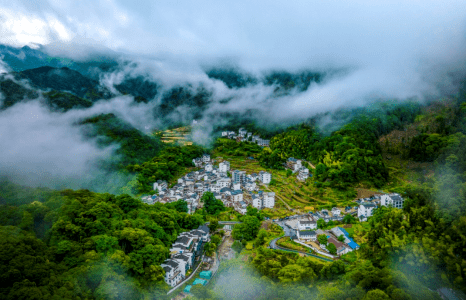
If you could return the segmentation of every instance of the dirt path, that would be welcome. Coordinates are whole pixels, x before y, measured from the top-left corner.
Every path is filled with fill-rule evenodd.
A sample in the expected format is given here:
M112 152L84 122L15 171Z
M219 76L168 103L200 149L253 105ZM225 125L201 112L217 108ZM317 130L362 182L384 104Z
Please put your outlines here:
M307 162L312 169L316 169L316 167L314 165L307 161Z

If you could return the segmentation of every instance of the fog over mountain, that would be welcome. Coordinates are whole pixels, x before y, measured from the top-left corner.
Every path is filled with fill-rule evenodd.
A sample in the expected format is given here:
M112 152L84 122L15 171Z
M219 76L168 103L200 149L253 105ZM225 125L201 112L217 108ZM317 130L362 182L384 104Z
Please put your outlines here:
M141 131L181 124L190 124L194 118L201 125L192 133L195 141L204 145L211 144L213 130L227 123L226 114L251 118L264 126L294 124L316 115L341 109L367 106L373 102L386 99L417 99L421 101L455 93L465 76L465 3L458 1L391 1L383 4L367 1L317 3L308 1L293 2L267 1L221 3L213 1L155 3L151 1L143 1L136 5L129 2L105 0L72 2L42 1L4 2L0 4L0 25L4 30L0 38L1 48L0 72L18 72L45 66L53 66L52 74L79 72L93 86L76 94L73 79L68 78L69 88L63 89L93 103L90 108L74 107L65 113L52 113L40 104L42 95L30 102L20 102L0 113L0 122L15 129L15 136L2 131L0 148L10 150L0 161L2 172L21 174L18 178L26 178L25 168L14 163L21 158L34 157L38 163L30 166L43 169L48 178L53 176L81 178L90 162L110 156L109 151L95 148L94 143L83 138L76 120L104 113L112 113ZM67 172L56 173L57 168L47 164L52 157L69 167ZM34 88L46 92L58 88L40 76L40 85ZM39 75L23 72L22 85L31 86ZM67 139L55 139L43 156L34 156L53 137L60 137L66 133ZM32 132L34 139L27 139ZM106 91L99 94L92 91Z

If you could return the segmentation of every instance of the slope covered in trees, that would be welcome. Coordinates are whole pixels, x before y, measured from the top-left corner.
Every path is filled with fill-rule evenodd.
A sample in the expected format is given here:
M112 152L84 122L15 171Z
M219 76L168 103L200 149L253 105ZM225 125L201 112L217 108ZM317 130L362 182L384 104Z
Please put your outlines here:
M189 215L160 204L149 206L126 195L97 194L85 190L77 191L65 190L41 203L37 201L21 206L0 205L0 210L2 217L16 210L18 219L1 219L0 234L1 253L0 266L2 281L0 285L0 299L125 299L160 298L164 296L168 288L163 279L163 271L160 265L169 255L169 248L180 232L198 227L203 221L203 217L197 214Z
M149 193L153 191L152 184L158 180L174 181L177 176L182 176L187 167L193 167L192 159L199 157L203 154L203 148L195 145L188 145L183 147L177 146L170 146L163 149L155 156L149 160L140 164L137 164L126 166L129 171L138 173L137 180L137 190L141 193Z
M120 119L113 114L100 114L100 115L86 119L80 122L81 125L89 125L86 135L90 137L100 137L99 144L106 146L116 143L120 143L120 148L115 152L121 156L117 166L122 169L131 164L139 164L156 156L163 147L163 145L159 138L146 135Z
M97 81L87 78L77 71L69 69L68 67L56 68L48 66L43 66L38 68L30 69L15 73L14 76L19 79L27 79L35 86L42 89L51 89L56 90L69 91L77 96L91 100L95 100L103 98L109 98L111 94L107 89L99 85Z

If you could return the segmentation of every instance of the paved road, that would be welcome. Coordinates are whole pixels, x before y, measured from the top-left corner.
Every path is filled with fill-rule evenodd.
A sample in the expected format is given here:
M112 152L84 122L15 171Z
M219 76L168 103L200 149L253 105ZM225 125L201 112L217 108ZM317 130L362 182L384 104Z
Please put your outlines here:
M274 222L283 228L285 236L294 236L296 235L296 231L291 228L287 225L286 226L285 221L276 221L278 222Z

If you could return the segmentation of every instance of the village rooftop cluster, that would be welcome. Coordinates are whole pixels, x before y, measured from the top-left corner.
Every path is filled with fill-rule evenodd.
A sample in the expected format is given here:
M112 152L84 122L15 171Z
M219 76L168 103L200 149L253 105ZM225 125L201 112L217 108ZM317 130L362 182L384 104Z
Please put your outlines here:
M196 209L202 207L200 200L202 196L205 192L212 192L215 198L222 201L224 206L233 208L238 212L242 214L246 214L247 206L251 205L256 208L260 209L267 208L273 208L275 204L275 192L264 192L258 189L257 182L267 185L271 180L271 174L267 172L262 171L258 173L248 174L244 171L235 170L231 171L231 177L227 177L230 172L230 162L226 161L220 162L218 166L214 166L209 154L205 154L200 158L192 159L195 166L201 168L200 170L191 172L178 179L178 183L169 189L166 181L159 180L153 184L153 189L157 192L153 195L145 196L141 200L148 204L153 204L157 202L166 203L174 202L181 199L187 202L188 208L188 213L194 213Z
M161 265L165 272L165 282L169 285L173 287L182 282L185 278L187 271L195 266L195 262L198 262L202 260L202 255L204 244L210 240L209 229L207 225L201 225L197 229L186 232L180 233L170 249L170 258L163 262Z
M261 146L269 146L270 140L264 139L263 139L258 135L254 135L243 128L239 128L238 135L236 132L232 131L223 131L221 135L226 138L230 139L235 140L238 142L245 142L250 141L257 144Z
M275 220L275 222L283 221L284 226L295 231L296 235L292 237L294 241L307 247L311 248L319 254L333 258L333 256L326 247L332 242L336 247L338 257L359 248L359 245L352 239L347 231L341 227L335 227L330 230L324 230L318 229L318 220L321 219L327 223L331 221L342 222L343 218L341 209L334 207L330 212L326 209L301 215L296 215L279 220ZM347 206L344 210L346 214L354 215L358 217L360 221L367 221L368 217L373 216L373 210L381 206L391 206L400 209L403 207L404 200L398 193L391 193L389 194L376 195L369 198L363 198L356 201L360 205L355 207ZM319 235L326 235L327 239L327 244L316 243ZM342 234L343 242L338 239Z

